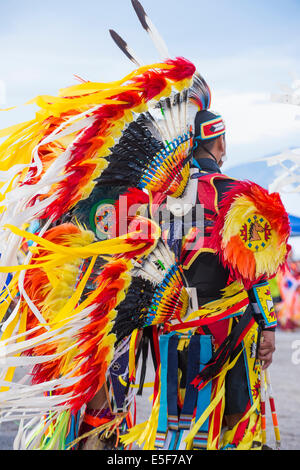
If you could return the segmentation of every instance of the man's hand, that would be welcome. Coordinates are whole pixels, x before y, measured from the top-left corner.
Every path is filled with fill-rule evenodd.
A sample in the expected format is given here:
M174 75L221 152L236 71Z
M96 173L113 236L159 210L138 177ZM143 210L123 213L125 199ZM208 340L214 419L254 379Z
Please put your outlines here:
M268 368L272 362L272 357L275 350L275 331L271 331L265 330L262 332L262 336L258 353L259 360L263 361L262 371Z

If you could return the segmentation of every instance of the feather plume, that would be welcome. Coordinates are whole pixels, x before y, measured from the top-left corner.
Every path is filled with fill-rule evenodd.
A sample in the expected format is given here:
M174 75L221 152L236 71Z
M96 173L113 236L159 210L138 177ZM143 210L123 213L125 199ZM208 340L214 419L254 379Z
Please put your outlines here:
M114 30L110 29L109 31L112 38L115 43L119 48L136 66L141 67L142 63L137 57L134 51L130 48L129 47L125 40L117 33Z
M4 166L0 174L0 188L3 195L0 206L0 275L5 283L8 273L12 273L8 287L0 290L0 317L6 319L7 311L13 312L2 328L0 356L3 365L0 377L0 422L22 419L15 448L63 448L64 437L73 413L79 411L95 394L103 384L118 342L135 327L157 324L174 317L179 321L186 311L188 300L181 271L167 247L160 243L154 251L161 233L159 227L152 220L139 216L128 219L127 232L118 237L102 237L96 226L103 214L98 208L103 202L118 208L120 197L124 194L139 207L149 204L148 191L177 196L183 194L189 175L189 163L192 134L188 112L188 92L195 70L194 65L183 57L137 69L122 79L111 83L95 83L86 81L60 91L58 96L40 96L32 101L40 107L34 120L2 132L7 138L0 146L0 159ZM166 47L139 2L133 2L142 22L164 57L168 56ZM112 36L127 55L138 63L136 56L118 34L111 31ZM25 366L31 369L21 382L14 381L14 368ZM27 224L38 219L42 228L38 235L26 231ZM18 254L27 241L27 251L20 264Z
M179 265L175 262L174 255L164 243L161 239L149 256L138 262L133 262L134 268L131 272L132 280L130 287L124 300L117 308L117 314L113 330L116 334L118 342L131 333L136 329L144 328L148 326L162 324L168 321L175 319L181 322L187 311L188 307L189 297L184 285L184 281L182 271Z
M250 289L252 285L264 277L270 278L274 277L279 269L284 267L289 251L287 243L290 233L289 219L278 193L270 193L265 189L254 183L247 181L234 183L223 199L210 241L211 247L216 248L221 261L230 271L233 277L243 282L246 289Z
M195 104L199 111L200 111L209 109L211 102L211 94L210 89L203 77L197 71L194 75L192 85L188 91L190 103Z

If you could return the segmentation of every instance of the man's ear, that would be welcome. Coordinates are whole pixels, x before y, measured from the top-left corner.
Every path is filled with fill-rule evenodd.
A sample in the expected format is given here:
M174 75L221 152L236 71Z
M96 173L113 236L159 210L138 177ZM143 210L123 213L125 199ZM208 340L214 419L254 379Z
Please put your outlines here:
M215 139L214 144L212 151L212 152L215 156L218 164L220 164L222 155L224 154L225 148L223 140L223 136L220 136Z
M224 135L220 135L222 136L219 136L218 141L218 149L221 153L222 155L225 154L226 150L226 147Z

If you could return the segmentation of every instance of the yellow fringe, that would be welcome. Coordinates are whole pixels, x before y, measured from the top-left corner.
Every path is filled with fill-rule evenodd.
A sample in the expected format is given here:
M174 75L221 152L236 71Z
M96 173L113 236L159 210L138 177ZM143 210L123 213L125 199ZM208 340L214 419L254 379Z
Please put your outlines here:
M246 298L248 294L241 286L238 282L234 282L223 290L222 298L215 301L210 302L202 306L200 310L191 313L185 320L186 322L198 318L206 317L207 315L211 318L225 312L229 308L240 302ZM246 309L244 306L241 310L242 311Z
M143 450L155 450L155 441L159 415L160 393L160 387L148 421L143 423L138 424L128 431L128 433L120 437L121 441L126 447L134 442L140 447L144 444ZM159 370L159 376L160 374L160 368Z
M255 436L251 431L254 425L256 420L259 419L259 416L256 412L259 407L260 399L260 395L254 402L252 406L248 411L241 419L232 429L227 431L224 433L221 446L223 447L227 444L232 442L236 431L239 425L250 417L250 421L247 428L246 432L236 449L239 450L248 450L252 447L253 439L258 441L262 439L260 434L261 430L260 426L257 426Z
M145 388L149 388L154 386L154 382L147 382L149 383L144 383L143 386ZM119 380L121 384L125 387L127 386L127 384L120 375L119 377ZM139 388L140 385L138 384L130 384L130 388Z

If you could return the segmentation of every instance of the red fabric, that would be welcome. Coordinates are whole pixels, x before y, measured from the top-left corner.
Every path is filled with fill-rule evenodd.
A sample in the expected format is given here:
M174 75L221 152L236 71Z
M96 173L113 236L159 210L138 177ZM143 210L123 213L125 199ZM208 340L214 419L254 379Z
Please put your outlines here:
M210 329L212 332L212 328L215 328L216 334L219 338L224 335L224 327L226 330L226 327L228 320L220 320L220 317L217 321L216 317L212 318L208 317L202 319L186 322L181 325L176 324L176 325L169 325L167 331L173 331L188 328L192 328L196 326L210 325ZM219 315L223 317L230 315L239 311L240 309L249 304L249 299L247 298L242 301L236 304L236 305L229 309L221 315ZM224 340L227 335L225 332Z

